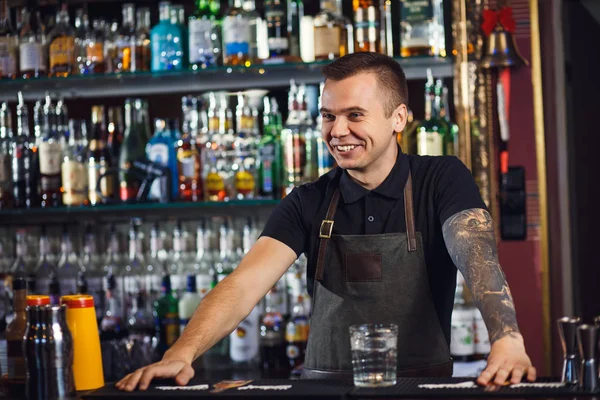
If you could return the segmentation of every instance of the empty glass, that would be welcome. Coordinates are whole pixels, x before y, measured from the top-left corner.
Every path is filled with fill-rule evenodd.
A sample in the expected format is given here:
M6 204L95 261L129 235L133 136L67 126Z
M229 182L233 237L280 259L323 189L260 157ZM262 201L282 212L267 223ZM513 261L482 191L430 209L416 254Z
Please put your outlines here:
M361 325L351 325L349 329L351 345L354 385L360 387L378 387L391 386L396 383L397 353L398 326L394 324L363 324Z

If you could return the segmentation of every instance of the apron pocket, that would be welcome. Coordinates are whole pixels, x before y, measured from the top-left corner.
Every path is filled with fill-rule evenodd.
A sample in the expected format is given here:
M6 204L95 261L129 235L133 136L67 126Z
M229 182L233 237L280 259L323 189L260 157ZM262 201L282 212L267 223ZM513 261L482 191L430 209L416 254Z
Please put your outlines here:
M346 253L344 257L344 266L345 282L378 282L382 281L382 255L374 253Z

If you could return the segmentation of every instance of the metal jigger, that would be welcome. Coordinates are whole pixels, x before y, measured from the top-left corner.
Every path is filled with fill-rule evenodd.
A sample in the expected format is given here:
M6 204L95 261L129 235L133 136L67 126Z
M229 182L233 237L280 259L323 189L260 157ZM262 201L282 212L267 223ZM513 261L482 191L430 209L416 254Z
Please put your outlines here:
M595 392L598 388L598 371L595 356L598 339L598 326L594 325L582 324L577 329L577 333L580 356L581 356L580 382L579 387L587 392Z
M580 318L574 318L564 317L557 320L558 327L563 353L563 365L561 382L570 385L574 385L578 383L579 379L577 360L577 328L580 322Z

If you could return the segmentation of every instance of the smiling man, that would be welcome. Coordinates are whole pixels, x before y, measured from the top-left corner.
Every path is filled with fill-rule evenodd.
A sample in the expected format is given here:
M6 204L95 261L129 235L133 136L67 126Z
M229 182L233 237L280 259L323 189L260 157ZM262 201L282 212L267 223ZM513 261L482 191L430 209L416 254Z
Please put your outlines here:
M457 158L404 155L396 142L396 135L406 124L408 95L404 73L398 63L389 57L373 53L357 53L343 57L324 68L326 81L322 96L323 138L339 166L316 181L296 188L276 207L259 239L232 274L224 280L203 300L180 339L168 350L162 361L139 370L122 379L116 386L123 390L146 389L154 377L174 377L178 384L186 384L194 373L190 363L228 334L248 315L255 305L278 280L300 254L306 253L308 260L308 288L314 302L303 378L352 380L352 368L348 331L349 325L360 323L396 323L399 327L398 350L398 376L451 376L452 364L449 352L450 328L457 268L463 273L486 323L492 345L487 367L478 380L480 384L518 382L524 377L535 381L536 373L526 353L518 327L510 290L498 261L492 221L469 171Z

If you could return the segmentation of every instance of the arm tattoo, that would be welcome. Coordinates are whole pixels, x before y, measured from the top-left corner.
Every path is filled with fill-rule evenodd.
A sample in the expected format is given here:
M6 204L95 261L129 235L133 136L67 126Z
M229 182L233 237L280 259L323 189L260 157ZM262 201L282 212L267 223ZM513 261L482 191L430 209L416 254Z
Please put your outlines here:
M455 214L445 221L442 228L445 242L450 256L463 275L472 293L475 304L480 309L489 332L491 343L507 335L513 336L519 332L513 300L507 281L499 263L492 219L489 213L485 209L473 208Z

